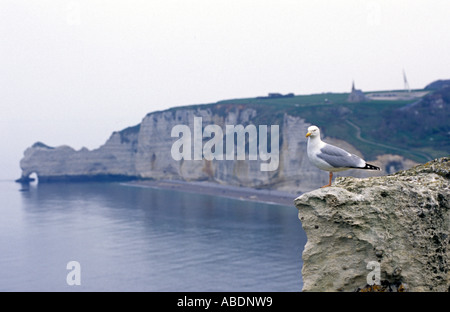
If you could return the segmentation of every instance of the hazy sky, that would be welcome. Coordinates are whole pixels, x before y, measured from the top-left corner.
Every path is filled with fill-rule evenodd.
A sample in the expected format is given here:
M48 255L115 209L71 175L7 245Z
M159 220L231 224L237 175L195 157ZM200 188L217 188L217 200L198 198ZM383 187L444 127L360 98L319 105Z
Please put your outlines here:
M16 178L20 176L19 161L25 148L38 141L54 146L66 144L78 149L85 146L91 149L102 145L112 132L139 123L148 112L183 105L215 102L224 99L260 96L272 92L303 94L326 92L349 92L353 78L357 87L365 91L403 88L402 69L406 71L411 88L422 88L433 80L450 78L450 1L425 1L299 0L147 0L143 1L85 0L0 0L0 112L1 150L0 178Z

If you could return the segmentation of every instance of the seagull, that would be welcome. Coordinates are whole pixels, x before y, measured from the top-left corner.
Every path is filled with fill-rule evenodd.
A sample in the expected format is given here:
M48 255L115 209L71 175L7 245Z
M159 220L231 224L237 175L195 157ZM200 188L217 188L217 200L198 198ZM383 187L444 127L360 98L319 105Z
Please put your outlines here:
M366 161L357 156L346 151L338 147L323 142L320 137L320 129L316 126L310 126L306 135L308 139L307 146L307 154L311 163L320 169L329 172L329 184L322 186L322 188L331 186L333 172L337 172L352 169L381 170L379 167L366 163Z

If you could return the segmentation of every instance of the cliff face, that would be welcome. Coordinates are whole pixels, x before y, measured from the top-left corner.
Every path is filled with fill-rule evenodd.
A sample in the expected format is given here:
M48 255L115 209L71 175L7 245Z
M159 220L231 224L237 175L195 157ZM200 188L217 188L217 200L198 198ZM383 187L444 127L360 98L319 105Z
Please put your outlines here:
M194 129L194 117L202 117L203 128L213 124L225 129L226 125L266 124L270 129L271 123L262 119L259 112L255 109L237 105L218 104L204 106L180 108L148 114L139 125L125 129L119 132L114 132L104 145L94 150L81 149L77 151L67 146L53 148L38 142L26 150L20 164L22 171L21 181L26 181L31 173L37 173L40 182L61 181L149 178L155 179L208 180L223 184L262 188L268 188L290 192L296 194L311 190L327 182L328 175L310 164L306 155L306 128L311 125L303 119L285 114L275 122L279 127L279 164L275 171L260 171L261 163L268 163L260 158L250 161L247 154L246 160L174 160L171 156L172 145L178 138L170 136L175 125L187 125L190 129ZM409 164L399 156L385 155L376 162L387 170L393 164L399 169ZM351 171L341 174L362 177L372 175L362 171ZM358 154L359 152L350 146L341 145ZM208 139L203 138L203 144Z
M401 171L393 175L363 179L351 178L338 178L333 187L313 191L302 195L295 200L295 204L299 211L299 218L307 235L307 242L303 254L303 291L344 291L367 290L450 291L450 248L450 158L441 158L405 171Z

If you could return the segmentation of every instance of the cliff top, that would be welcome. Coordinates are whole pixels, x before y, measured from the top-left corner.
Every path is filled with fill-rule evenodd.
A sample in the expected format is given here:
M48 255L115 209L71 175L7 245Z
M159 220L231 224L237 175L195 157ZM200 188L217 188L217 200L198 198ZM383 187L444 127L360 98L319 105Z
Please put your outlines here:
M450 117L450 88L427 89L428 93L420 99L375 100L353 103L348 101L349 93L327 93L304 95L294 95L278 97L261 97L225 100L214 103L175 107L168 110L173 112L179 109L211 109L215 114L222 115L227 113L231 110L243 108L251 108L257 110L257 117L252 122L256 124L278 124L284 114L303 118L308 123L322 125L325 134L346 141L359 149L366 159L374 159L381 154L395 154L421 163L444 156L450 148L450 142L449 138L450 128L448 121Z

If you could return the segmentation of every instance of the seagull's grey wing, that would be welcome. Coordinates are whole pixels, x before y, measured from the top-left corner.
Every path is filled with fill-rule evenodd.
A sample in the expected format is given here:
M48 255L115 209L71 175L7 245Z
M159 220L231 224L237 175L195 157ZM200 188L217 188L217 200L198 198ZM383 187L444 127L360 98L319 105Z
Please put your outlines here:
M344 150L338 147L328 144L319 150L321 151L316 155L333 167L338 168L360 168L365 166L365 161L359 157Z

